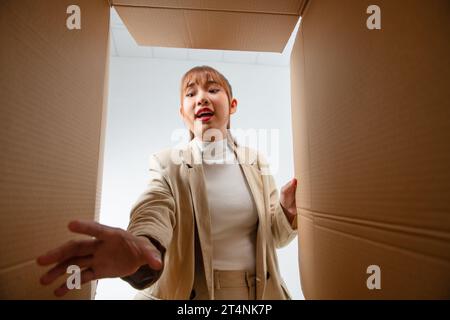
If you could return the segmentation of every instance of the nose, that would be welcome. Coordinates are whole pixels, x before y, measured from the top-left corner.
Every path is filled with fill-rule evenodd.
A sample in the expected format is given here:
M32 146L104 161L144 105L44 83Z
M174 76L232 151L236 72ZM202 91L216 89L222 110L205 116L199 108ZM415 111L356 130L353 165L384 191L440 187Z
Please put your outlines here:
M202 90L200 90L197 95L197 104L198 106L207 105L209 104L209 101L204 91Z

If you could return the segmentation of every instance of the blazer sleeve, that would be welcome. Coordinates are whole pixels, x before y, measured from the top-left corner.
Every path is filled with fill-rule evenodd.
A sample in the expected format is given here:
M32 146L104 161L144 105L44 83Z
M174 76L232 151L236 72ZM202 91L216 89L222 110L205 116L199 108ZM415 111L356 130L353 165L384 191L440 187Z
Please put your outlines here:
M268 176L269 184L271 188L270 195L270 207L271 217L270 217L272 233L276 248L280 248L285 246L293 240L297 234L297 220L295 217L291 225L284 213L279 200L279 196L278 191L275 184L274 178L270 175Z
M130 216L130 221L127 229L131 234L148 238L161 252L161 255L164 263L164 255L170 244L175 226L176 222L175 215L175 200L170 186L170 182L157 156L153 155L150 161L150 177L147 189L143 193L132 208ZM155 271L144 265L135 273L122 279L128 282L135 288L140 290L148 287L158 280L163 270Z
M274 179L270 172L268 162L259 153L259 165L262 175L264 187L268 189L269 197L269 218L270 226L275 245L276 248L280 248L285 246L293 240L297 234L297 218L296 216L291 224L284 213L279 200L279 193Z

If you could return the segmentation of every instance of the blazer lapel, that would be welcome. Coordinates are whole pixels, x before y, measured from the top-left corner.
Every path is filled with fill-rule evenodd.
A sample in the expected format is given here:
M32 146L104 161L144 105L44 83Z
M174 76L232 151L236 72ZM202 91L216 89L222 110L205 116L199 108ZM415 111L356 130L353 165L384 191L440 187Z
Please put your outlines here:
M214 280L212 264L212 250L211 221L204 177L201 152L195 144L195 141L191 141L187 149L184 150L183 155L183 160L187 167L187 171L191 198L193 204L196 224L203 260L205 277L208 290L211 299L214 299Z

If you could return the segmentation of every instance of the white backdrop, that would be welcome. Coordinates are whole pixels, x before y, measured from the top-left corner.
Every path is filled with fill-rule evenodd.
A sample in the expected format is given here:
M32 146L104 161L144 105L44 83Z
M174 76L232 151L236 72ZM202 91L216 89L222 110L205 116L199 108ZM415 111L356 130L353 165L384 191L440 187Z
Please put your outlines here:
M112 226L126 228L128 223L130 208L146 185L149 155L161 149L173 146L177 141L171 141L172 133L185 127L178 114L180 102L179 85L181 76L192 66L207 64L216 68L228 78L233 88L233 92L239 103L237 111L231 118L231 128L266 130L280 143L258 146L268 157L278 188L294 176L290 109L290 89L289 66L267 66L251 64L222 63L218 62L112 57L110 67L109 94L103 176L102 196L100 222ZM299 280L297 238L290 245L278 251L279 262L281 273L294 299L303 299ZM119 279L107 279L99 281L96 299L131 299L136 291L127 283ZM272 148L267 150L263 147Z

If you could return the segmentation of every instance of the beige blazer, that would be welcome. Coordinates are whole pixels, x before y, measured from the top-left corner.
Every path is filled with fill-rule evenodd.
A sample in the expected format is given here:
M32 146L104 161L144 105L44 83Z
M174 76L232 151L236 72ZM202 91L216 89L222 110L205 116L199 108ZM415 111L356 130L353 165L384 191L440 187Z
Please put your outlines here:
M214 298L214 279L212 265L212 245L210 220L201 153L195 142L191 141L185 148L164 150L151 156L150 179L147 190L143 193L132 209L128 230L135 235L144 236L155 239L165 250L163 272L150 274L141 270L135 274L124 279L137 289L144 289L141 294L150 298L161 299L190 299L195 275L195 253L196 229L203 259L202 265L210 300ZM278 192L273 178L268 172L268 165L257 152L249 148L237 145L232 136L228 134L228 143L236 155L250 188L256 204L259 220L257 230L256 259L256 299L290 299L290 295L280 275L275 249L287 245L296 235L296 218L291 226L285 216L279 203ZM293 257L293 263L298 259Z

